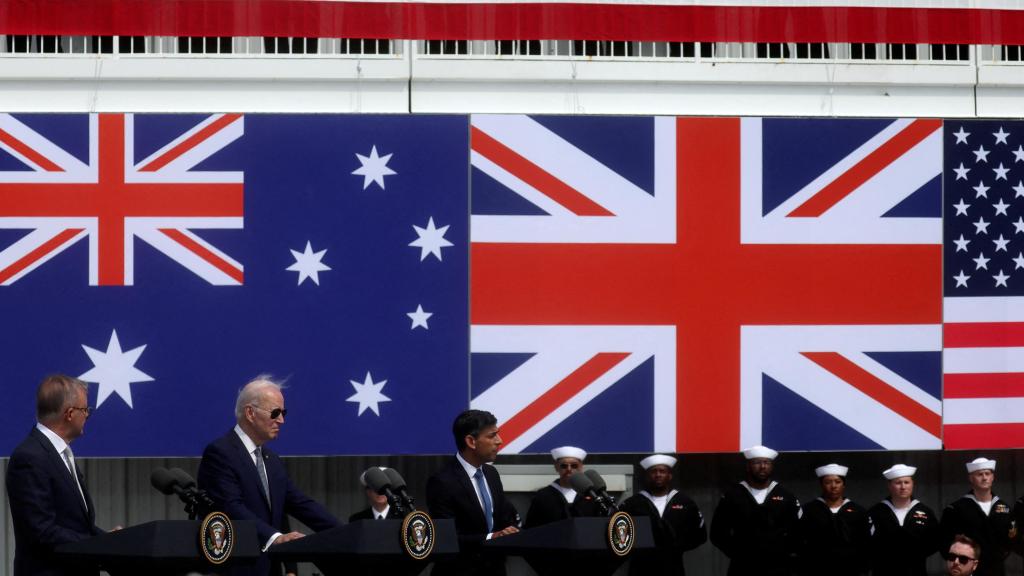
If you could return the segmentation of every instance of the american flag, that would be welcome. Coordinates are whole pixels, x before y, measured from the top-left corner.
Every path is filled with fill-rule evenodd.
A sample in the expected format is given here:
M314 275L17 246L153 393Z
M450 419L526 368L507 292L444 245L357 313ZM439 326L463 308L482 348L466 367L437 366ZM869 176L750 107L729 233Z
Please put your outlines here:
M1018 447L1024 445L1024 123L1009 121L947 121L943 138L947 168L945 177L944 270L944 437L946 447L958 449Z
M940 394L941 122L936 120L845 120L698 118L571 118L567 117L473 116L472 242L473 405L506 413L520 444L510 443L509 450L538 451L572 439L587 447L612 445L614 435L642 427L633 444L635 450L728 451L752 442L777 440L791 449L934 448L940 444ZM795 422L818 422L817 434L777 436L779 418L792 430ZM575 363L556 365L549 359L560 344ZM628 364L633 372L608 378ZM609 338L616 329L633 337Z

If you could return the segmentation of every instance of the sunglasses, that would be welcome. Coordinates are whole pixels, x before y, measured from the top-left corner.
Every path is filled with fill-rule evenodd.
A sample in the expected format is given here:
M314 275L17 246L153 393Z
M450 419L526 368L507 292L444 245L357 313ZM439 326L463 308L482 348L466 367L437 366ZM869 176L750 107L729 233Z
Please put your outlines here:
M964 555L948 553L946 556L947 561L952 562L958 563L962 565L966 565L977 559L969 557Z
M249 405L254 408L262 411L268 413L271 420L275 420L281 417L286 417L288 412L287 409L280 408L276 408L269 410L253 404Z
M580 468L580 464L576 463L560 463L559 462L558 467L563 470L570 469L578 469Z

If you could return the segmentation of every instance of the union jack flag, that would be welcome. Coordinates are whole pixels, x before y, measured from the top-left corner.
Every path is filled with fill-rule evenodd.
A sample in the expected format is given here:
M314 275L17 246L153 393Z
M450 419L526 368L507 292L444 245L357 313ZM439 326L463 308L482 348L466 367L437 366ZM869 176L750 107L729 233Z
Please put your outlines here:
M213 114L186 132L171 135L158 149L140 158L136 155L135 117L131 114L93 114L77 129L87 133L84 146L72 152L63 141L73 142L78 135L52 134L37 126L54 127L37 116L25 122L11 114L0 115L0 147L21 164L0 169L0 229L31 230L0 252L0 284L9 286L82 239L89 239L89 285L132 285L134 281L134 240L138 238L214 285L242 285L244 266L191 231L195 229L241 229L243 225L243 178L241 172L205 171L196 168L243 134L244 118L239 114Z
M605 445L608 426L638 415L648 431L633 445L635 450L732 451L747 443L775 438L771 425L783 410L832 415L818 437L782 441L788 449L862 448L868 442L889 448L937 448L941 426L938 370L903 371L909 357L935 367L939 352L941 237L941 122L933 120L837 120L694 118L546 118L473 116L472 295L473 405L491 409L515 424L509 450L539 451L571 439L584 446ZM609 331L635 335L657 327L675 344L644 349L606 337ZM546 350L570 347L576 367L548 363ZM625 387L631 390L583 419L574 417ZM778 404L771 380L799 401ZM908 434L881 434L875 416ZM827 389L853 404L820 399ZM608 382L630 360L634 371ZM526 397L511 402L503 388L517 390ZM851 345L841 334L858 336Z

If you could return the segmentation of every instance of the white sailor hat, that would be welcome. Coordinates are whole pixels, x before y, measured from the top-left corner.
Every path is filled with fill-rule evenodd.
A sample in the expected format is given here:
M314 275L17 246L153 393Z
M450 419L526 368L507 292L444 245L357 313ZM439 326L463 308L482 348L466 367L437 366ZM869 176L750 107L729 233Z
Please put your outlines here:
M664 465L672 468L677 462L676 458L668 455L660 454L656 454L647 457L640 461L640 466L645 470L657 465Z
M884 477L888 480L904 477L912 477L916 471L916 467L909 466L899 463L888 469L883 472Z
M978 458L966 464L967 473L972 473L981 470L990 470L994 471L996 468L996 461L984 458Z
M581 461L585 460L587 453L586 451L580 448L571 446L563 446L551 450L551 455L555 461L557 461L563 458L574 458Z
M774 460L778 456L778 452L764 446L756 445L743 451L744 458L748 460L761 458L765 458L770 460Z
M815 473L818 478L830 475L834 475L842 477L846 476L849 468L833 463L815 469Z
M363 487L367 487L366 476L366 469L361 474L359 478L360 483ZM378 466L377 468L382 471L384 471L388 468L383 466Z

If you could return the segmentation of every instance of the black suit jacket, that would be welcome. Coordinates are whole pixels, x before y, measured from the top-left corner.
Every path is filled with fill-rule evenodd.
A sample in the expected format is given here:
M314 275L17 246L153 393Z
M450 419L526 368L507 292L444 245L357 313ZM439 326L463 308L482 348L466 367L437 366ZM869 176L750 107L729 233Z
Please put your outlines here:
M505 574L504 558L481 555L481 547L488 534L485 516L471 480L458 460L452 456L444 466L429 478L426 490L427 508L434 519L454 519L460 547L460 554L456 561L447 563L437 562L432 573L438 576L450 575L469 576L489 576ZM498 531L510 526L519 524L519 516L515 508L505 497L499 474L493 466L485 464L482 469L491 495L493 510L493 531Z
M286 515L291 515L317 532L337 526L340 522L321 505L301 492L292 482L280 457L264 446L262 452L267 473L271 499L268 506L255 464L238 435L232 429L227 434L208 445L204 451L198 472L198 485L210 495L216 507L234 520L247 520L255 523L261 548L275 532L289 532ZM254 568L236 568L230 573L239 576L266 576L272 572L268 556L264 554Z
M14 564L14 576L48 576L95 575L98 571L71 565L62 566L52 553L56 545L82 540L104 532L95 525L95 511L83 476L78 471L78 476L86 501L84 505L76 484L63 459L43 433L34 427L29 435L12 453L6 476L6 484L16 541Z

